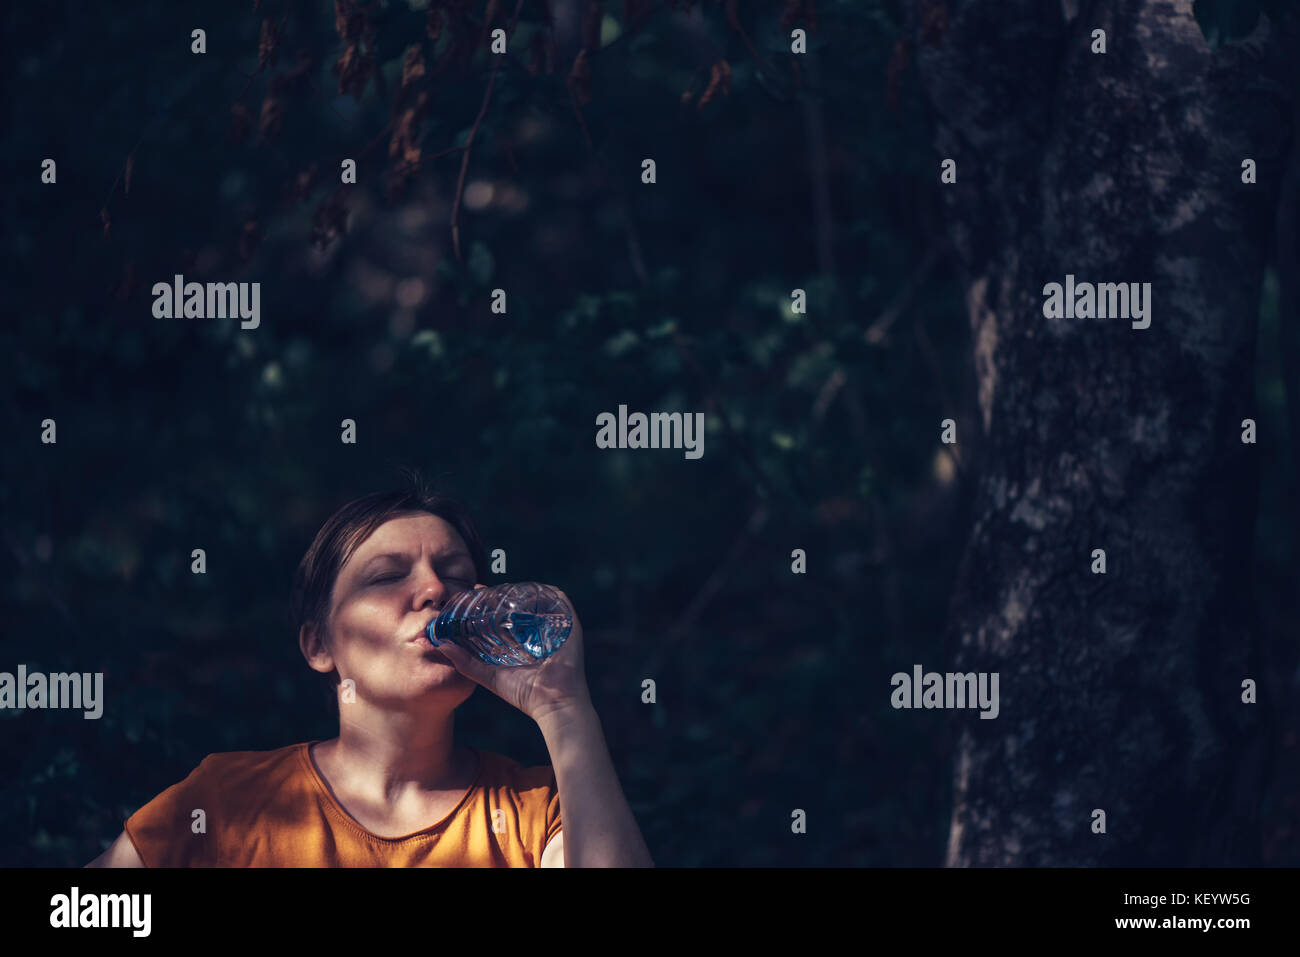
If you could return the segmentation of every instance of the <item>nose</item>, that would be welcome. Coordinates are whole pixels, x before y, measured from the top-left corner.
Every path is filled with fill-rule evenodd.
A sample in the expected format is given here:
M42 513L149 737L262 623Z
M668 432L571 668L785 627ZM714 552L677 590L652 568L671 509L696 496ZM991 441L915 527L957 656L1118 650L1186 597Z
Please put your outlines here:
M429 605L436 611L441 609L451 597L452 589L438 577L436 573L429 569L423 569L417 579L415 598L417 608L424 608Z

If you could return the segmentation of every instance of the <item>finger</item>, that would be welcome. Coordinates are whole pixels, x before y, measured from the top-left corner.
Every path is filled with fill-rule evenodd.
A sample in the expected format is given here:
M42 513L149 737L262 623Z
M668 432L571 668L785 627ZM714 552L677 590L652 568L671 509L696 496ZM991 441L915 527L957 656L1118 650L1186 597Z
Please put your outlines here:
M483 662L474 654L454 645L445 642L440 648L457 671L477 684L482 686L491 688L496 677L493 667Z
M471 671L480 663L477 658L458 646L454 642L444 640L434 646L460 671L472 677Z

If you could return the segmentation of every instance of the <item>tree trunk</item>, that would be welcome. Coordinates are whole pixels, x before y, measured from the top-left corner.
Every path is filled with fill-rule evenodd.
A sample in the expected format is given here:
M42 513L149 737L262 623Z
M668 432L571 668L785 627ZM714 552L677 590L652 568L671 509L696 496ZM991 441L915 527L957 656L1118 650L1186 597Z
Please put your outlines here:
M1254 418L1254 361L1260 287L1294 114L1296 35L1262 19L1251 37L1212 52L1193 16L1193 0L1121 0L1051 3L1040 0L918 0L910 29L919 72L935 117L937 155L957 161L957 182L940 187L967 294L982 421L957 424L984 432L974 526L953 594L949 638L958 649L955 671L999 672L1000 712L994 721L960 710L948 865L1230 865L1258 861L1259 777L1269 742L1270 691L1254 628L1251 565L1259 445L1242 444L1242 419ZM1148 329L1134 329L1127 318L1057 319L1044 317L1044 284L1065 282L1068 273L1078 282L1151 283ZM1245 678L1258 682L1259 705L1241 701ZM1242 161L1257 162L1257 183L1242 184ZM1091 53L1093 29L1105 30L1106 53ZM1090 570L1096 548L1105 549L1106 573ZM1105 833L1096 833L1094 809L1105 811Z

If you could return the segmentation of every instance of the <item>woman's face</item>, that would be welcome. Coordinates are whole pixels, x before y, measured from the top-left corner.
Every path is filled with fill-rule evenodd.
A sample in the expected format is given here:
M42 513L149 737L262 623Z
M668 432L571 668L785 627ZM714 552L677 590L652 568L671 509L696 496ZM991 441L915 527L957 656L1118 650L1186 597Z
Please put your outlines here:
M474 588L476 576L473 561L461 536L447 521L428 513L419 512L389 519L364 540L337 574L332 595L329 622L332 665L338 669L340 680L354 679L357 701L394 706L435 696L454 707L466 700L477 685L462 674L424 637L424 628L456 594Z

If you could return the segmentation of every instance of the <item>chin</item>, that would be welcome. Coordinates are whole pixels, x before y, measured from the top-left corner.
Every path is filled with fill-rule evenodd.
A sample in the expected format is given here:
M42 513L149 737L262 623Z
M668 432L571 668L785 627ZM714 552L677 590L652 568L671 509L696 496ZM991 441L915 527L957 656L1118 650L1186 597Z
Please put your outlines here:
M425 667L420 671L429 687L438 687L467 684L475 688L478 684L460 672L448 662L431 658L425 658Z

